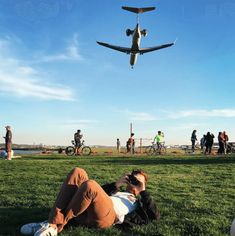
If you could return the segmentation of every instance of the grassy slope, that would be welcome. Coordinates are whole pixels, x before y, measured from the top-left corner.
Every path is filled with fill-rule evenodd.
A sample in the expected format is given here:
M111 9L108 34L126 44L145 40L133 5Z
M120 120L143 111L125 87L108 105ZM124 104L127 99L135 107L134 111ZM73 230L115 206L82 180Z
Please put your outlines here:
M230 223L235 216L235 156L221 157L186 156L136 157L69 157L54 155L48 156L30 156L20 159L16 159L11 162L5 161L0 161L0 235L19 235L19 229L22 224L34 221L41 221L46 219L50 208L52 206L58 190L62 182L66 175L73 167L78 166L86 169L90 177L95 179L102 184L114 180L126 171L136 168L143 168L149 175L149 179L148 188L158 204L162 215L161 220L142 227L137 227L128 232L123 232L115 228L104 230L89 229L80 227L68 228L64 230L61 236L82 235L86 236L105 235L204 235L228 235Z

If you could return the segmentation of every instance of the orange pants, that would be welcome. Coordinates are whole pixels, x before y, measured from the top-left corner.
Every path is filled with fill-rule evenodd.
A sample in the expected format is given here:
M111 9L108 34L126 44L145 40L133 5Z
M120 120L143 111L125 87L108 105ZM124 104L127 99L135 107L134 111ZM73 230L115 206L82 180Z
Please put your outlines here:
M94 180L89 180L87 174L84 169L78 168L74 168L69 174L64 182L62 186L55 202L54 206L50 212L48 221L53 224L57 224L58 232L62 231L64 227L70 219L73 219L76 223L92 227L105 228L112 226L116 219L116 214L114 210L112 201L108 195L104 191L100 185Z

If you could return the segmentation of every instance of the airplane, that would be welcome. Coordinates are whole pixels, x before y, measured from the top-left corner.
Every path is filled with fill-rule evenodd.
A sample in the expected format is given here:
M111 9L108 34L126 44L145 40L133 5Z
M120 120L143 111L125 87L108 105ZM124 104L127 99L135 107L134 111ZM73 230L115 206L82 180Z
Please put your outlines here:
M143 13L149 11L155 10L155 7L136 8L134 7L122 6L122 10L126 10L137 14L137 24L134 30L128 29L126 31L126 35L128 36L132 35L132 44L131 48L125 47L117 46L102 42L98 41L97 42L99 45L113 49L122 52L129 54L130 54L130 64L132 68L136 63L138 54L142 55L142 54L169 47L175 44L175 42L146 48L140 48L141 35L142 36L147 36L147 30L145 29L141 30L138 20L138 14Z

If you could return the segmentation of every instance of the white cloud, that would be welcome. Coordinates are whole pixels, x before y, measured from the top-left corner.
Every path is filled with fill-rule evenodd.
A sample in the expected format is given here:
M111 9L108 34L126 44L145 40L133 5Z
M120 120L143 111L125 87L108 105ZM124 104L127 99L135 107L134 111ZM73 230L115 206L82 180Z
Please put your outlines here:
M67 120L62 122L58 124L61 128L61 126L66 126L75 127L75 130L77 126L78 127L82 129L84 128L88 128L92 126L94 124L101 123L97 120L87 119L80 119L76 120Z
M172 113L174 112L169 113L168 116L170 118L177 119L181 118L194 117L202 117L200 118L207 117L219 117L230 118L235 117L235 109L217 109L207 110L200 109L196 110L187 110L179 111Z
M11 41L4 40L0 40L0 49L4 44L4 51L0 56L0 92L4 93L11 94L11 96L30 97L34 97L47 100L58 100L69 101L74 100L72 90L63 86L54 83L46 82L44 81L49 81L49 79L42 75L42 73L36 70L25 62L20 61L20 60L9 55L13 53L8 52L8 49L11 45Z
M26 66L21 66L23 67L18 67L18 72L25 75L36 75L38 72L34 69L32 67Z
M144 112L134 112L127 109L123 110L119 110L118 112L123 113L128 116L128 119L132 121L152 121L157 120L155 119L157 118L152 115L148 113Z
M73 100L73 95L71 91L70 90L54 84L47 84L49 85L44 84L40 81L35 80L27 78L19 78L8 76L4 76L0 75L0 91L5 92L9 94L24 97L34 97L47 100L58 100L69 101Z
M42 57L40 61L45 62L62 61L82 61L83 59L83 58L79 52L79 46L78 48L79 43L78 42L78 38L77 34L74 34L73 39L69 41L67 46L64 52L52 55L46 55Z

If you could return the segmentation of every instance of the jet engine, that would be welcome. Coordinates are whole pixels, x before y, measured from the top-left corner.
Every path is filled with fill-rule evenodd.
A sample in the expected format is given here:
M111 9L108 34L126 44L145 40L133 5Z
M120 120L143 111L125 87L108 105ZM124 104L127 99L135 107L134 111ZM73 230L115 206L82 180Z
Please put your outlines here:
M147 36L147 31L148 30L144 29L141 31L141 35L145 36L143 37Z
M133 34L133 30L127 29L126 31L126 35L129 36Z

